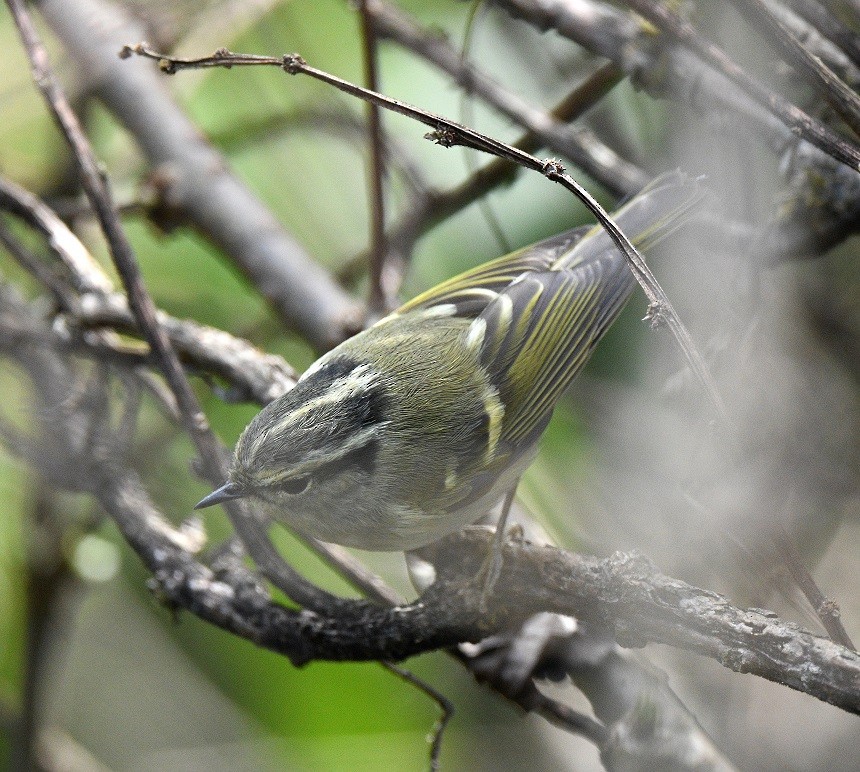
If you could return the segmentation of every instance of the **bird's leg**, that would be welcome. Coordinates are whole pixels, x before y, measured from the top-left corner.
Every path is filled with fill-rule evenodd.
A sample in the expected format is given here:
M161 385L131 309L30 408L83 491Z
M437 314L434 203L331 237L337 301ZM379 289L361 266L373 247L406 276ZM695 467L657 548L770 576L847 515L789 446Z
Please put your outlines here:
M501 512L496 527L495 533L492 540L491 549L480 570L478 576L483 581L483 585L480 602L480 608L482 612L486 611L488 600L500 575L503 562L503 549L505 537L507 519L515 496L518 484L518 480L507 492L503 501Z

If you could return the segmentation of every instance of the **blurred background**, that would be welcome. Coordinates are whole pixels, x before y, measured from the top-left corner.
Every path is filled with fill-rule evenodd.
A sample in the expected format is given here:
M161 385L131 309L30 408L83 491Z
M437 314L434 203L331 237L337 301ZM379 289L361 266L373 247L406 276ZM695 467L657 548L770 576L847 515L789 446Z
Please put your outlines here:
M665 572L728 595L736 604L768 607L817 631L821 627L775 557L769 530L774 522L789 535L824 593L839 603L847 631L860 638L860 496L858 492L858 376L860 372L860 265L856 235L860 190L857 173L811 150L745 97L693 71L656 30L617 4L568 4L595 27L579 26L580 43L509 11L543 3L392 2L408 22L491 76L507 95L536 111L548 111L622 49L598 20L636 41L617 62L618 72L574 125L594 164L562 158L567 167L608 209L657 174L675 168L704 178L713 195L701 216L648 260L715 374L733 429L720 428L667 332L642 325L647 300L637 293L559 409L519 490L519 506L562 546L599 555L640 549ZM140 562L88 497L61 491L0 446L0 761L11 763L15 721L28 702L40 719L43 765L53 769L424 769L436 705L377 665L315 663L297 670L286 660L156 603ZM366 260L370 215L363 105L321 84L266 67L177 74L163 84L234 170L310 255L362 301L367 297ZM93 89L92 76L33 10L57 67L107 171L151 294L165 312L231 331L303 370L320 352L283 320L204 232L166 213L158 195L160 174ZM650 645L640 655L665 670L670 684L724 753L742 769L853 770L860 757L859 719L813 699L683 652ZM93 5L108 18L135 18L153 46L184 56L202 56L218 48L273 55L297 51L313 65L355 82L363 82L361 24L353 4L336 0L220 0L165 3L138 1ZM437 223L390 263L387 288L403 300L456 272L590 219L578 201L536 174L519 173ZM407 664L452 701L458 711L445 737L441 763L448 769L601 769L595 747L515 708L477 684L453 660L438 652ZM9 11L0 9L4 80L0 87L0 174L48 200L110 271L103 241L81 202L69 153L34 87ZM512 143L526 130L400 41L385 40L379 50L380 90ZM490 159L426 142L424 127L397 116L382 116L389 143L385 217L392 228L419 205L419 192L451 190ZM700 32L721 45L755 77L824 121L845 129L814 88L804 84L731 4L685 3L681 9ZM208 489L189 470L194 452L187 438L146 398L138 420L133 463L160 509L179 523ZM201 378L194 385L219 436L231 446L258 406L230 403ZM34 421L29 383L15 362L4 360L0 373L3 421L24 428ZM336 593L351 590L288 534L278 530L278 547L305 575ZM402 592L409 592L402 555L360 555ZM0 250L0 279L36 301L40 287ZM204 526L211 544L229 536L229 526L218 508L204 510ZM46 646L35 678L28 678L28 635L37 629ZM859 66L827 49L852 88ZM587 700L568 684L564 700L587 712ZM858 14L847 1L840 21L850 30ZM154 62L116 60L115 67L155 67Z

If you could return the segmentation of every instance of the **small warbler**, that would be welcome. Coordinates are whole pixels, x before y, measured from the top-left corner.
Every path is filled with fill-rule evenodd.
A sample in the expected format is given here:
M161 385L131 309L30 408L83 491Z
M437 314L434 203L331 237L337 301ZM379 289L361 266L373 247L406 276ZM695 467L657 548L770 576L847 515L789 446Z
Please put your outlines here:
M636 283L625 259L601 226L571 230L474 268L431 289L321 357L288 392L265 407L239 437L228 481L201 501L196 509L244 496L260 504L266 514L305 535L346 546L378 551L416 549L477 520L504 498L503 520L521 474L530 465L555 405L630 297ZM659 178L613 215L618 224L643 251L680 225L702 196L700 184L675 171Z

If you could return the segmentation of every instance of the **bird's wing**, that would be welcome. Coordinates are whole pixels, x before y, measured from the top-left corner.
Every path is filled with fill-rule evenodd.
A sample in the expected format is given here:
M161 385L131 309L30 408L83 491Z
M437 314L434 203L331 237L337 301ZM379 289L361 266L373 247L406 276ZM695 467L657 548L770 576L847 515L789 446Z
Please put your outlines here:
M626 261L605 230L597 225L570 248L562 251L546 269L523 274L501 290L472 323L469 339L480 342L480 358L507 409L501 438L515 445L527 442L542 430L557 400L589 359L592 350L622 310L636 283ZM679 227L706 195L699 182L677 171L659 177L613 216L616 222L640 249L647 249Z
M624 258L610 252L599 259L592 259L574 269L528 273L513 282L490 303L471 325L470 336L480 347L479 358L505 406L501 439L515 445L529 442L543 427L558 399L589 358L594 347L623 308L633 289L635 282Z
M524 273L549 270L550 266L563 254L569 251L589 228L585 226L570 230L471 269L439 284L408 302L395 311L395 316L413 311L428 310L441 306L451 307L450 315L472 318L477 316L516 278Z

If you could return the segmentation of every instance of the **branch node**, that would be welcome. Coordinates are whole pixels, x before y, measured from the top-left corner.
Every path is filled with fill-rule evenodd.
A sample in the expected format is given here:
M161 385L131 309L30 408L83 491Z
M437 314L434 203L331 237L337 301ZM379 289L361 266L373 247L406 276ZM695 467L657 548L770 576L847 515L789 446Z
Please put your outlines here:
M458 144L455 132L449 128L440 126L439 128L425 134L423 138L433 142L443 147L448 148Z
M291 54L284 54L283 59L282 67L289 75L295 75L301 73L303 69L307 64L303 57L297 53L293 53Z
M664 303L657 301L649 304L645 315L642 320L649 323L650 329L655 330L665 327L668 319L667 310Z
M558 159L547 159L542 162L541 172L548 178L564 174L566 170L563 164Z

